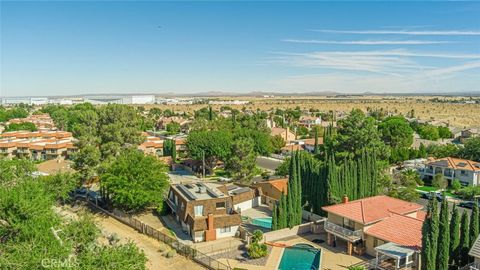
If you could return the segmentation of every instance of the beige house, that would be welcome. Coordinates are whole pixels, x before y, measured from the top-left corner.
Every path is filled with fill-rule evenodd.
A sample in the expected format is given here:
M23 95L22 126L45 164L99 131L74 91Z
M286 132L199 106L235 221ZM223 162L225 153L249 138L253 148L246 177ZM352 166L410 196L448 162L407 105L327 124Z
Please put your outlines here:
M471 160L461 159L449 157L445 158L434 160L427 163L424 169L420 171L422 177L431 179L437 174L442 174L447 180L451 181L457 179L464 185L471 185L476 186L480 185L480 162L476 162Z
M296 139L296 135L287 128L272 127L271 130L271 136L281 136L284 140L284 141L288 143L295 140Z
M334 246L339 245L345 245L348 255L355 253L360 255L367 254L376 258L373 263L377 269L412 269L418 266L422 235L421 230L426 213L420 210L424 207L418 204L404 201L386 196L376 196L348 202L345 197L343 203L321 208L328 214L328 218L324 225L327 232L327 243Z

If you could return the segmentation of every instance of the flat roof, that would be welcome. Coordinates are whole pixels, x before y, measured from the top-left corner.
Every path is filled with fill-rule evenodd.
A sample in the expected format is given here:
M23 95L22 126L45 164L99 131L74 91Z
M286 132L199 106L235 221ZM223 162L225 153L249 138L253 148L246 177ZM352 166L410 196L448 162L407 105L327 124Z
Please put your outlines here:
M220 198L228 197L216 187L221 186L212 183L208 183L196 182L197 183L181 184L171 185L177 192L183 195L183 197L189 201L202 200Z

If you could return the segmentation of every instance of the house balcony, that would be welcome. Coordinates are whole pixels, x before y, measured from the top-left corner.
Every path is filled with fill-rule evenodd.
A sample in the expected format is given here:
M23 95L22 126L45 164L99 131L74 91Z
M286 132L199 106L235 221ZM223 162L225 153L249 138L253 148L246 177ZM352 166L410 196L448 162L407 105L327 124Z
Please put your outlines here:
M350 242L354 242L358 241L362 239L362 230L353 230L349 229L328 221L325 222L325 227L324 227L327 232L346 240Z

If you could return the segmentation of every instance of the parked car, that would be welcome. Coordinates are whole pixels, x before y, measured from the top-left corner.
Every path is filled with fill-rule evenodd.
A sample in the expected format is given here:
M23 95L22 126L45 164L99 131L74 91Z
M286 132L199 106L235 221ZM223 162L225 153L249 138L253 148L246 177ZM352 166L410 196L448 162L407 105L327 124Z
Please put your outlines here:
M466 202L462 202L458 204L459 206L464 208L473 209L474 205L475 202L471 201L464 201ZM480 202L477 201L478 206L480 207Z
M70 196L72 197L76 197L87 198L87 196L88 190L84 187L79 187L81 188L77 188L70 192L69 193Z

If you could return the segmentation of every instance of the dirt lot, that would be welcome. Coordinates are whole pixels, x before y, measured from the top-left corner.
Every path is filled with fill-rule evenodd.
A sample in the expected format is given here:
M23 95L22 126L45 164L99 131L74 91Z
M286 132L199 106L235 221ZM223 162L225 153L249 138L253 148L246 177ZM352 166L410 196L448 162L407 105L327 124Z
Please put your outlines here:
M166 246L158 241L145 235L139 233L130 227L110 217L102 215L96 215L96 222L102 230L102 234L107 235L116 233L120 239L121 244L129 240L133 241L138 247L144 251L148 259L147 265L147 269L157 270L155 269L168 270L182 270L186 269L191 270L204 270L204 268L196 263L177 254L172 258L165 258L159 250L161 247L166 248Z
M258 108L262 110L270 110L278 108L285 109L299 107L306 110L311 109L318 109L324 112L332 111L341 112L349 112L354 108L358 108L366 111L367 108L378 109L382 108L388 112L405 114L413 109L417 118L424 120L434 120L443 121L453 126L462 127L475 127L480 126L480 119L478 115L480 112L480 104L445 103L432 102L428 100L436 97L430 96L361 96L337 97L315 96L310 97L306 96L284 96L272 98L246 97L216 97L210 99L225 100L249 100L251 103L247 105L231 105L230 107L235 108L240 110L244 108L254 111ZM173 110L182 112L185 111L190 113L206 106L204 103L197 105L147 105L146 108L159 107L163 110L168 108ZM223 105L213 105L213 109L219 109ZM462 97L449 98L452 99L458 99ZM444 97L437 97L443 100Z

